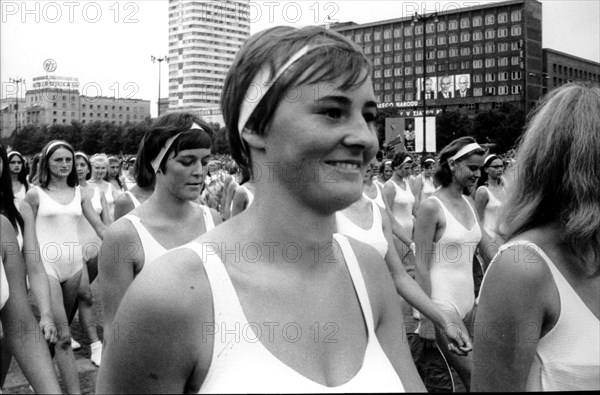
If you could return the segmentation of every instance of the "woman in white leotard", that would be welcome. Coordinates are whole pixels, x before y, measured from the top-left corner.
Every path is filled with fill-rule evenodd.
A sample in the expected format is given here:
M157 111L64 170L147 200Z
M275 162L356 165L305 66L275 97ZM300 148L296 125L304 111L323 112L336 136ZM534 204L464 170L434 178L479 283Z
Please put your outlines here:
M193 202L199 197L205 179L207 163L210 158L213 132L206 123L188 113L176 113L166 115L158 119L144 137L137 164L156 174L156 184L154 192L148 200L114 223L110 228L102 245L99 263L99 278L102 292L104 312L104 326L106 331L111 331L114 316L125 293L137 275L168 250L187 243L220 223L220 217L217 212L205 206L201 206ZM106 339L109 344L114 339Z
M380 254L368 246L336 233L335 213L359 199L362 193L362 170L369 165L378 145L374 124L376 109L369 63L360 48L338 33L319 27L274 27L252 36L240 49L223 86L222 108L233 156L240 166L251 169L256 191L254 201L246 210L184 247L169 252L135 281L120 307L115 322L136 322L143 329L134 342L119 342L107 347L98 378L98 392L154 391L177 392L279 392L345 392L366 391L395 392L424 390L406 343L401 341L404 329L394 287ZM263 97L247 100L250 88L269 86L269 90L257 89Z
M97 332L96 324L93 320L93 297L90 285L98 275L98 253L102 242L87 219L81 216L78 225L78 232L85 265L82 275L78 296L78 308L81 325L85 330L90 343L91 353L90 359L95 365L100 366L101 361L102 345ZM90 178L91 165L86 155L81 152L75 152L75 165L81 190L89 198L96 213L107 227L111 221L105 196L98 186L93 186L86 181ZM75 310L70 313L75 315Z
M25 159L19 152L15 151L8 152L8 162L9 164L7 170L9 170L12 183L13 194L16 199L20 201L24 200L26 193L29 189L29 185L27 181L27 170L25 164Z
M153 194L156 176L152 169L146 169L146 167L138 165L139 161L134 157L129 163L129 177L134 177L135 183L128 185L126 192L122 194L115 200L114 215L114 221L116 221L120 218L139 206L140 204L144 202ZM141 153L138 151L138 159Z
M501 205L504 201L506 196L506 190L503 178L504 165L502 159L495 155L489 155L485 158L482 176L478 183L478 187L475 195L475 200L477 211L483 226L484 231L488 233L492 239L500 245L504 241L498 234L497 227Z
M436 163L434 158L430 155L426 155L421 158L421 167L422 171L420 175L416 177L413 183L413 187L415 198L415 212L418 212L418 209L421 203L432 195L436 191L437 187L433 176L436 170Z
M385 210L385 204L383 198L383 187L377 182L373 180L373 173L376 167L374 166L375 160L373 160L368 168L363 181L363 197L367 199L376 203L379 208Z
M511 181L506 203L501 211L499 231L507 241L488 268L483 281L476 318L477 328L474 346L473 389L477 391L600 391L600 199L600 86L569 83L551 91L540 102L517 149L515 176Z
M62 379L69 393L76 393L80 391L78 375L74 357L72 352L68 316L74 305L79 287L83 265L82 251L77 231L79 219L83 214L101 238L104 234L105 226L94 211L89 197L81 192L74 164L74 152L70 144L58 139L47 144L42 151L38 173L39 185L29 190L26 196L26 200L33 210L36 224L36 235L40 245L41 259L49 279L53 313L58 325L58 339L56 348L56 356Z
M479 222L474 207L474 203L464 195L465 190L474 186L479 177L485 151L470 137L462 137L452 142L440 152L438 169L435 176L441 187L428 199L422 203L417 216L415 231L416 255L418 277L425 291L431 295L431 299L447 314L452 315L454 321L463 320L469 331L475 303L473 272L473 258L475 250L480 244L486 245L488 238L483 238ZM467 389L470 385L471 355L460 356L448 352L446 341L436 327L435 336L440 347L449 362L456 370ZM426 338L430 336L426 326L422 326L420 335ZM489 250L483 249L484 253Z
M108 212L111 222L114 217L114 207L115 201L119 194L119 191L114 189L111 183L108 182L104 179L108 171L109 160L106 154L95 154L90 157L91 171L91 176L87 182L93 187L97 187L104 193L108 209Z

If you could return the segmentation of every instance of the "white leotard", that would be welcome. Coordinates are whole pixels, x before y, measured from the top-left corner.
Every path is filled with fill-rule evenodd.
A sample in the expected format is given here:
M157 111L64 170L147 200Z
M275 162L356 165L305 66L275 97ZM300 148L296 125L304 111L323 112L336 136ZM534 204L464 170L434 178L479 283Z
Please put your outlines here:
M26 189L24 185L22 184L20 184L20 186L19 190L15 193L14 192L14 197L16 200L23 201L25 200L26 193Z
M499 214L502 202L494 196L490 189L484 186L480 186L479 189L485 189L488 194L488 201L484 209L482 226L486 231L489 234L493 237L496 237L497 235L496 229L499 217Z
M111 183L108 183L107 192L106 190L105 197L107 204L108 211L111 219L114 219L114 211L115 199L113 193L113 187Z
M351 237L373 247L381 254L382 258L385 258L388 248L388 243L383 232L381 214L380 210L375 202L371 200L371 204L368 209L372 211L373 220L370 229L364 229L354 223L341 211L336 212L337 232Z
M475 303L473 274L472 269L474 252L481 239L481 230L476 218L476 214L465 196L462 196L465 202L470 208L473 215L474 223L471 229L466 229L437 197L433 196L429 199L434 199L442 209L446 224L444 232L439 241L435 244L430 268L431 290L431 300L443 309L454 309L462 319L473 309Z
M42 263L48 275L56 278L59 282L63 282L75 275L83 267L83 256L78 234L78 225L82 212L80 186L75 187L74 197L69 204L61 204L48 195L42 188L36 186L39 198L39 203L36 220L36 233L40 248Z
M5 272L4 266L1 255L0 257L0 309L2 309L7 301L9 297L9 286Z
M560 312L554 327L539 340L534 358L530 368L526 387L526 391L587 391L600 390L600 321L584 303L555 265L539 246L531 242L519 240L501 246L498 253L490 265L500 256L500 252L517 245L525 245L540 256L547 265L551 273L559 295L560 303ZM485 287L485 275L481 287ZM527 301L528 304L536 301Z
M421 175L422 182L421 197L421 202L422 202L433 195L433 194L436 190L436 188L433 182L433 178L432 177L428 177L428 178Z
M401 188L396 182L391 179L386 183L391 183L395 188L395 196L392 208L392 212L395 218L406 232L412 237L414 222L414 218L412 212L413 206L415 202L415 198L406 180L404 183L405 189Z
M97 256L100 250L102 240L100 238L87 219L82 215L78 223L78 233L84 260L87 261ZM102 212L102 207L101 203L100 190L98 186L94 186L93 189L93 195L91 199L92 206L96 214L100 215Z
M132 214L128 214L123 217L129 220L135 228L141 243L141 247L144 254L144 261L141 267L142 271L146 265L154 261L160 256L165 254L168 250L161 245L150 233L142 223L140 218ZM209 208L205 206L199 206L202 210L205 223L206 231L208 231L214 228L214 222Z
M367 195L365 191L363 189L363 196L367 199L374 202L381 208L385 210L385 204L383 198L383 193L381 184L375 181L374 180L373 184L376 188L377 194L375 198L371 198Z
M244 334L237 337L235 333L219 332L214 337L212 359L210 367L199 393L286 393L381 392L405 392L401 381L377 339L369 297L361 271L351 246L346 238L339 234L334 234L334 238L340 246L360 304L367 329L368 339L362 366L356 375L347 382L339 386L329 387L316 382L299 373L272 354L260 341L266 337L255 332L256 324L251 325L245 315L235 289L224 265L216 254L205 254L206 250L202 245L192 242L180 248L188 248L194 251L201 259L205 268L212 293L215 325L219 328L249 328L248 330L232 331Z
M132 202L134 206L134 208L138 207L141 203L140 202L135 196L132 192L128 191L124 192L128 195Z

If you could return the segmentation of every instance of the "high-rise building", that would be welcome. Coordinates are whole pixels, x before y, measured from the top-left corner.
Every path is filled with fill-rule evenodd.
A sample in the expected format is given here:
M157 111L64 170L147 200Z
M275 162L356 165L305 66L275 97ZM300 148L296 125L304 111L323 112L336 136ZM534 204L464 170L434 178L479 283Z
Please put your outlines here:
M250 6L248 1L238 0L211 1L169 0L169 111L198 111L203 108L218 108L223 84L229 68L242 45L250 35L250 22L249 18Z

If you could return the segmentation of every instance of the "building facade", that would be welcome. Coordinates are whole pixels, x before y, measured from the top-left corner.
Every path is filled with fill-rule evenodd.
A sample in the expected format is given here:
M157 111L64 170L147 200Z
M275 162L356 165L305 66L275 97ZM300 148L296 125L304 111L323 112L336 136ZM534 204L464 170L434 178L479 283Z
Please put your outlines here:
M241 0L211 1L169 0L169 111L191 111L203 108L213 108L219 106L222 87L229 68L242 45L250 35L249 2Z
M565 83L576 81L591 81L596 83L600 81L600 63L594 62L551 49L543 48L543 59L544 71L541 77L543 82L543 92L545 93Z

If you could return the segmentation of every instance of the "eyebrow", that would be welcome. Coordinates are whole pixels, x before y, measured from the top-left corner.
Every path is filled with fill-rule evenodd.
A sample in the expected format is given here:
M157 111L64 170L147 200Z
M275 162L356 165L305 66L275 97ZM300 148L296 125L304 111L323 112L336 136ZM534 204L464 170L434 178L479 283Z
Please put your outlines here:
M320 103L334 102L338 104L345 105L350 105L352 102L352 100L345 96L325 96L325 97L318 99L317 102ZM370 100L365 103L365 107L371 108L372 107L377 108L377 105L375 101Z

